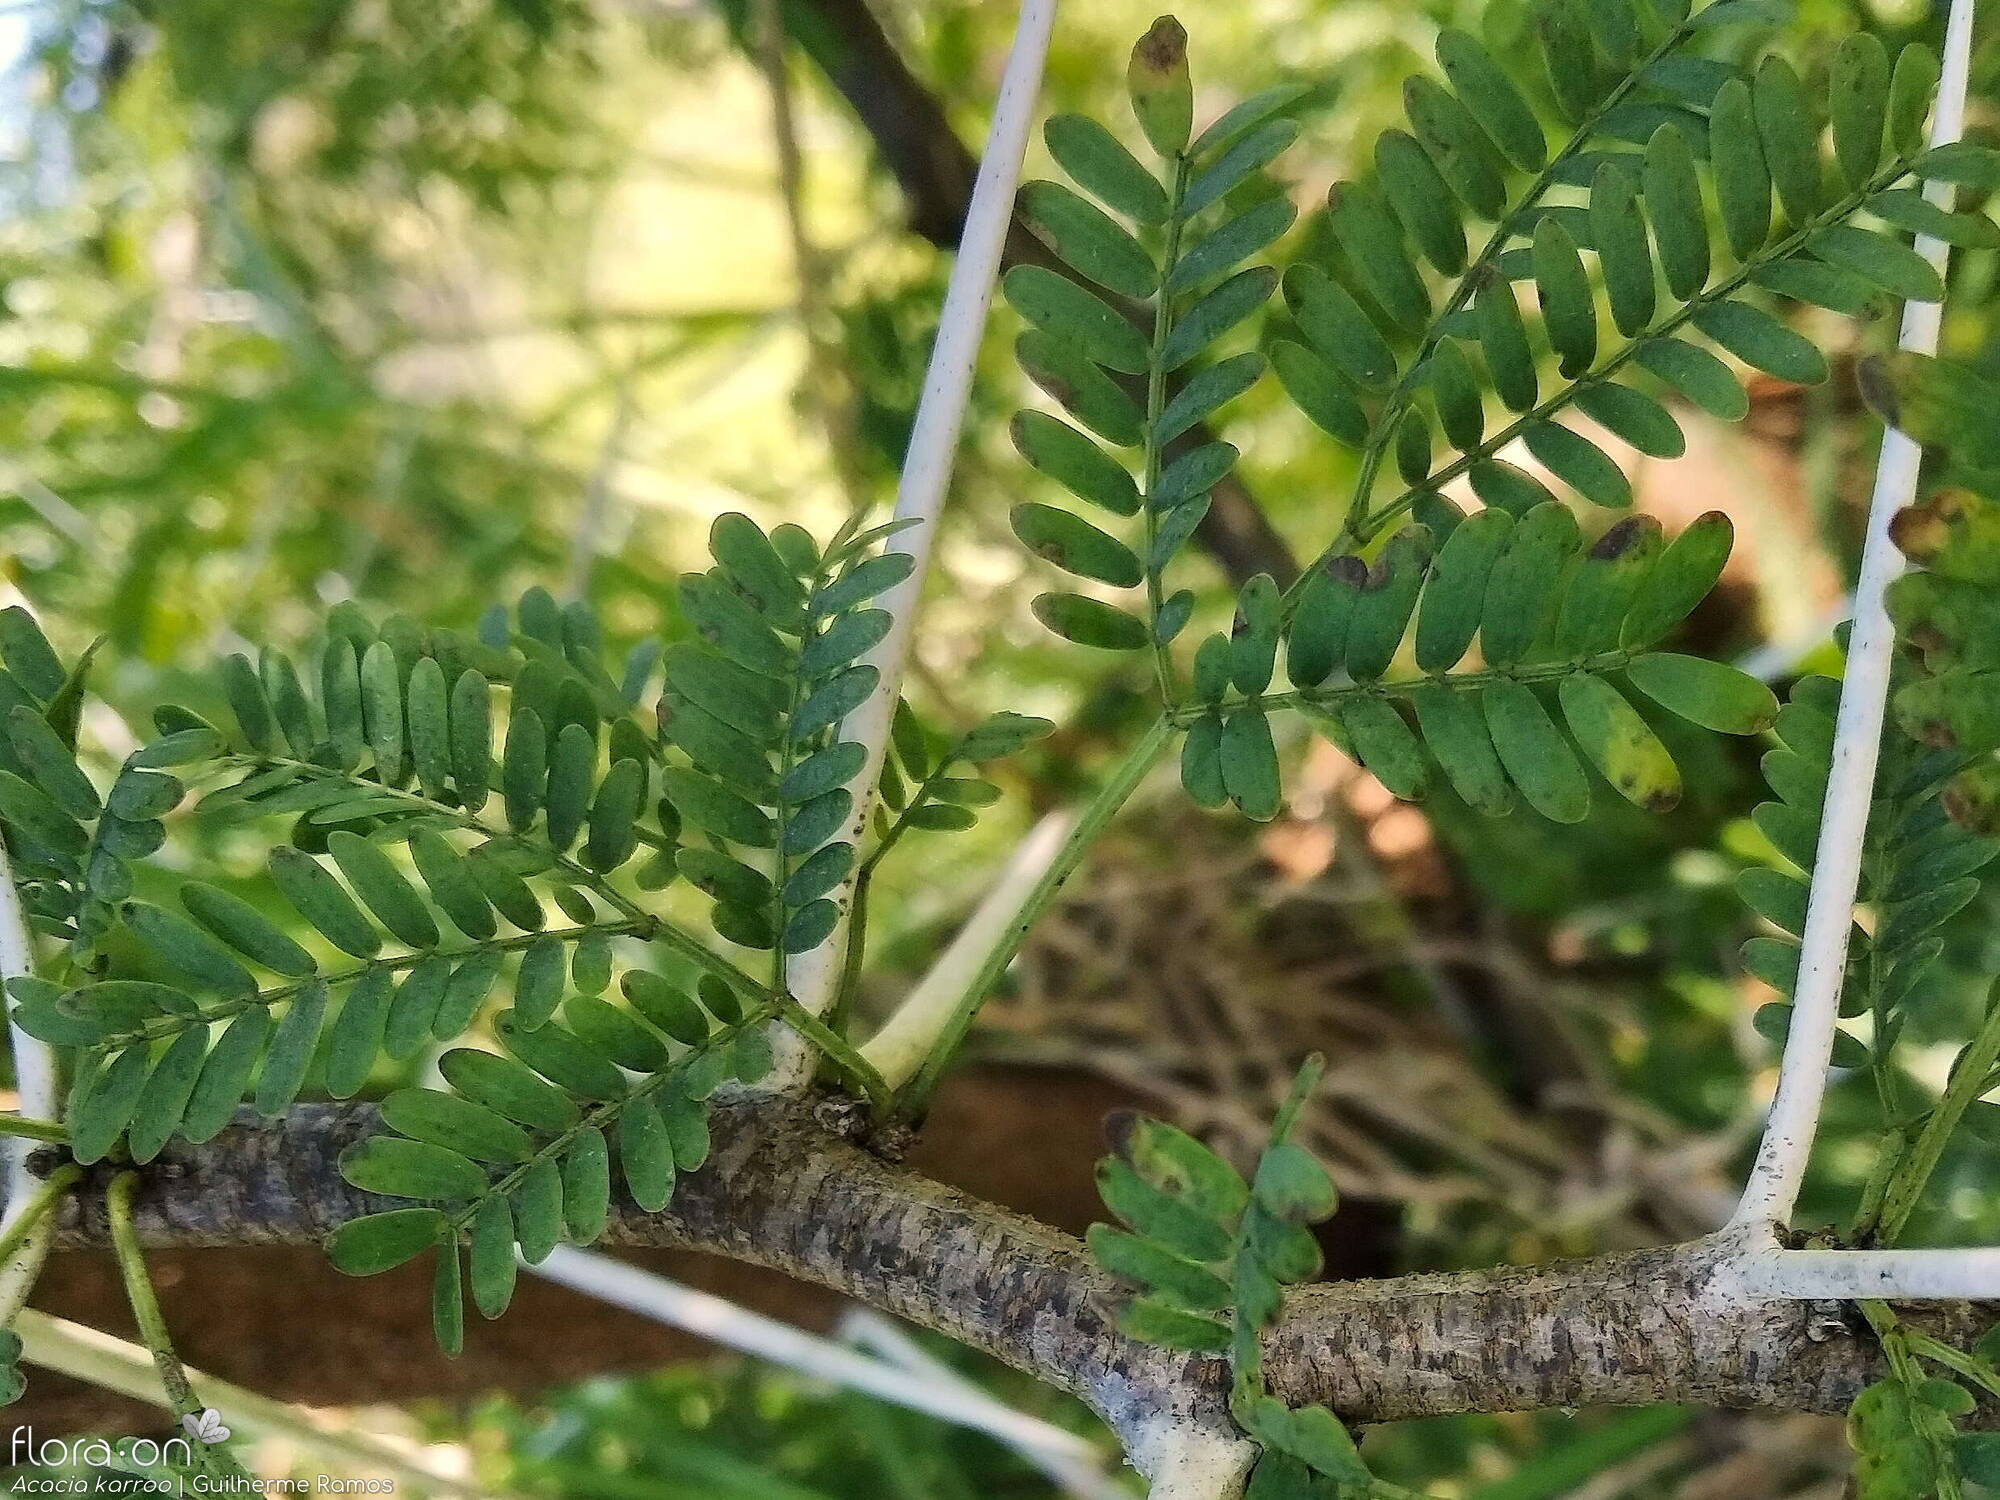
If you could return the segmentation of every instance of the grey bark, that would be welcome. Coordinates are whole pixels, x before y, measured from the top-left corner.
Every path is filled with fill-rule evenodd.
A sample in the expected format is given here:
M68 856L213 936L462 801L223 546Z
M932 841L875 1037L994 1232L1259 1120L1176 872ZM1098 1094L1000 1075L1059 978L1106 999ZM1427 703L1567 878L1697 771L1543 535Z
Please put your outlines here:
M1162 1429L1229 1436L1222 1362L1172 1354L1122 1337L1112 1321L1119 1290L1074 1238L957 1192L884 1160L800 1103L721 1104L712 1118L716 1149L708 1165L683 1179L670 1210L654 1216L620 1203L606 1235L607 1243L694 1248L777 1269L943 1333L1082 1397L1132 1446L1142 1446ZM1324 1403L1356 1423L1471 1411L1664 1402L1837 1411L1879 1371L1877 1351L1855 1326L1807 1304L1731 1305L1704 1296L1717 1251L1700 1244L1538 1267L1328 1284L1299 1291L1271 1339L1270 1373L1277 1392L1295 1404ZM158 1246L308 1243L349 1217L395 1205L350 1188L337 1174L339 1151L376 1127L368 1107L305 1106L272 1123L246 1117L204 1146L175 1142L146 1172L136 1214L142 1240ZM64 1208L59 1245L102 1244L104 1176ZM1967 1307L1926 1310L1939 1336L1965 1338L1979 1326Z

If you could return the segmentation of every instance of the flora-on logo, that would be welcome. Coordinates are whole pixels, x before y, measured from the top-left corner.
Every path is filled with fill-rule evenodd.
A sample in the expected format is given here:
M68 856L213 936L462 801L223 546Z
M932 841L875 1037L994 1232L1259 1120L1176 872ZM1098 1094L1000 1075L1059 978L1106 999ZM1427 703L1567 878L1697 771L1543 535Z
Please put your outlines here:
M226 1441L231 1436L231 1429L222 1423L218 1410L208 1407L198 1414L190 1413L182 1416L181 1424L191 1438L208 1445L215 1445Z

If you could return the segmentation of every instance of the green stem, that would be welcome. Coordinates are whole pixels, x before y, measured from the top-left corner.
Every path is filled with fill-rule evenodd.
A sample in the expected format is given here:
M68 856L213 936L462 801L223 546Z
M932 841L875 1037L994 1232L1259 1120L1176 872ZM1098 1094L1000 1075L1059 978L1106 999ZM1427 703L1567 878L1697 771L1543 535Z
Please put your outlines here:
M50 1213L65 1194L83 1175L82 1168L73 1163L65 1163L47 1177L15 1219L0 1236L0 1266L4 1266L16 1256L32 1231ZM11 1321L0 1317L0 1322Z
M850 914L843 955L842 969L834 1002L828 1013L829 1024L843 1026L851 1015L858 992L866 949L867 923L875 860L872 856L858 871L850 900Z
M1167 645L1159 637L1158 624L1163 604L1162 577L1153 562L1159 519L1154 499L1163 464L1163 446L1157 434L1165 405L1167 376L1162 350L1173 329L1173 297L1167 286L1179 258L1185 220L1182 209L1191 164L1185 155L1176 157L1160 272L1160 288L1156 297L1148 369L1144 436L1142 505L1145 553L1143 560L1148 608L1149 637L1157 682L1163 705L1171 709L1175 701L1174 669Z
M1902 1331L1907 1347L1912 1354L1939 1364L1992 1396L2000 1397L2000 1376L1991 1365L1918 1330L1905 1327Z
M920 1115L961 1043L986 995L1007 969L1032 927L1052 903L1095 840L1141 784L1173 740L1178 727L1172 714L1162 714L1136 743L1096 793L1054 859L1044 871L1000 940L989 952L968 984L917 1073L898 1095L899 1113L909 1119Z
M21 1137L54 1144L66 1144L69 1138L67 1130L59 1124L37 1120L11 1114L0 1114L0 1135Z
M778 997L774 1003L777 1018L819 1048L829 1062L859 1088L870 1103L879 1109L888 1107L892 1092L884 1078L849 1041L820 1018L807 1011L787 993Z
M1911 1148L1899 1160L1884 1191L1874 1238L1881 1244L1891 1244L1900 1236L1947 1144L1969 1107L1982 1094L1988 1073L2000 1056L2000 989L1996 991L1980 1029L1955 1062L1943 1096L1931 1112Z
M205 1407L195 1394L175 1350L149 1276L134 1225L132 1200L140 1184L140 1174L132 1170L119 1173L109 1186L105 1198L112 1249L141 1339L151 1354L172 1410L181 1416L201 1413Z

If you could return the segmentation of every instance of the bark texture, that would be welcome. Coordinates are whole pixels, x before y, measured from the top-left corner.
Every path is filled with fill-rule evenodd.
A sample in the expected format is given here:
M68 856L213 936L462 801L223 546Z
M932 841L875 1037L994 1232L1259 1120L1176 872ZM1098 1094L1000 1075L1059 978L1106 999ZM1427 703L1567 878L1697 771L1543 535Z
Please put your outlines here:
M1169 1354L1122 1337L1112 1322L1118 1287L1095 1268L1077 1239L886 1162L801 1103L720 1106L711 1163L684 1180L668 1213L648 1216L626 1202L614 1212L608 1242L710 1251L827 1287L955 1338L1083 1397L1131 1444L1167 1423L1184 1432L1228 1435L1221 1362ZM1718 1251L1699 1244L1543 1267L1326 1284L1302 1291L1272 1339L1270 1369L1277 1390L1295 1403L1324 1402L1354 1421L1555 1406L1689 1402L1726 1406L1838 1411L1878 1370L1875 1348L1833 1310L1804 1304L1745 1306L1715 1298L1707 1285ZM369 1108L304 1106L275 1123L246 1118L202 1147L176 1143L148 1170L136 1214L149 1244L183 1246L307 1243L349 1216L393 1206L342 1183L335 1166L340 1150L375 1127ZM105 1239L100 1181L65 1208L59 1244L93 1246ZM1977 1325L1969 1308L1929 1311L1942 1335L1962 1338Z

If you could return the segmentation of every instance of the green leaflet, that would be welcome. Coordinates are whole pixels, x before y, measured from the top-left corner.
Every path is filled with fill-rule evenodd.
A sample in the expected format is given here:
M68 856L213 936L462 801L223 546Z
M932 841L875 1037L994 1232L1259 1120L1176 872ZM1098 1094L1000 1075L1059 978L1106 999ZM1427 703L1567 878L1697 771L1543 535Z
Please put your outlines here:
M1149 353L1145 338L1126 318L1087 289L1059 273L1037 266L1017 266L1005 274L1001 288L1010 306L1051 339L1065 345L1084 358L1110 369L1137 373L1147 369Z
M1422 366L1423 376L1430 393L1447 441L1460 452L1469 452L1479 447L1484 436L1485 420L1482 387L1459 343L1448 339L1439 344Z
M1685 451L1685 437L1676 419L1659 401L1634 388L1613 382L1601 382L1581 387L1575 396L1578 409L1619 438L1651 458L1677 458Z
M182 1117L181 1132L187 1140L198 1144L212 1138L231 1120L244 1094L272 1027L268 1011L258 1006L241 1012L226 1027L209 1052ZM135 1048L132 1053L142 1054L144 1050Z
M1295 121L1275 118L1247 132L1234 141L1211 163L1192 178L1181 200L1182 215L1192 217L1218 201L1287 149L1297 137L1299 128Z
M1679 773L1665 747L1617 689L1600 677L1579 673L1562 678L1559 693L1564 718L1581 747L1613 787L1634 804L1656 812L1669 810L1678 803L1681 789Z
M1437 270L1449 276L1461 273L1467 262L1467 240L1449 189L1430 157L1414 137L1392 129L1378 137L1375 148L1375 162L1378 181L1405 232Z
M1554 474L1590 502L1606 508L1623 509L1631 504L1630 482L1612 458L1583 435L1570 428L1551 422L1534 422L1523 428L1522 437L1531 454Z
M1364 696L1351 700L1340 714L1340 724L1357 758L1394 796L1406 800L1420 800L1429 783L1429 764L1418 741L1393 703L1382 697Z
M1368 574L1367 564L1349 553L1328 558L1306 581L1295 610L1287 640L1287 673L1294 685L1311 688L1326 680L1344 660L1352 613Z
M1235 268L1243 260L1265 249L1292 226L1297 212L1288 198L1276 197L1254 205L1184 249L1169 278L1168 291L1174 293L1194 289Z
M1491 567L1482 608L1481 647L1488 662L1506 666L1520 661L1535 644L1555 606L1555 581L1561 576L1580 540L1578 525L1568 509L1550 501L1536 507L1521 518L1508 537Z
M397 986L386 1013L383 1044L388 1056L398 1060L410 1056L430 1041L451 975L450 959L441 954L430 954L406 972Z
M567 853L583 827L598 753L594 734L580 725L572 723L561 727L547 762L547 781L542 800L546 816L545 832L550 845L557 853ZM754 749L745 744L742 758L745 762L754 760Z
M1655 311L1654 268L1638 199L1639 185L1632 173L1613 161L1599 167L1591 192L1590 211L1593 239L1614 322L1621 333L1632 337L1650 324Z
M1070 513L1045 505L1025 503L1014 506L1010 518L1014 533L1030 551L1069 573L1120 587L1136 587L1144 577L1137 557L1121 542Z
M1557 217L1547 214L1537 224L1533 241L1534 275L1541 302L1544 324L1551 345L1559 356L1561 373L1571 379L1585 372L1595 360L1597 348L1597 323L1593 292L1574 240Z
M1413 690L1410 696L1424 741L1460 797L1477 810L1490 816L1501 816L1514 809L1515 797L1493 745L1490 731L1472 695L1461 694L1441 684L1424 684Z
M1474 315L1480 344L1497 393L1511 410L1524 413L1535 406L1538 399L1538 379L1525 328L1512 283L1497 275L1479 286L1474 303Z
M259 1114L275 1119L291 1106L303 1085L323 1024L329 993L323 982L315 981L305 986L293 999L271 1037L253 1101Z
M7 715L6 730L9 743L35 784L69 817L87 821L97 816L102 806L96 788L75 762L72 752L40 713L24 704L15 706Z
M240 734L251 749L261 751L270 749L276 741L275 715L258 673L246 656L238 652L223 659L220 673L225 696L237 721ZM358 696L358 674L355 688Z
M1424 582L1433 548L1433 538L1428 528L1413 524L1394 534L1360 584L1349 616L1346 639L1346 664L1349 674L1358 681L1376 680L1388 669L1405 633Z
M411 836L409 847L412 860L434 903L466 937L478 942L492 937L497 930L492 907L480 886L469 859L434 830L420 829Z
M1620 631L1620 643L1626 649L1653 644L1688 616L1716 585L1736 537L1736 529L1728 517L1715 509L1687 525L1666 547L1644 580Z
M1648 141L1642 168L1642 193L1663 277L1673 297L1689 300L1707 284L1710 268L1707 216L1700 192L1695 156L1683 132L1671 125L1662 125Z
M1824 382L1830 373L1824 357L1812 343L1762 311L1739 301L1704 304L1693 313L1694 326L1743 362L1783 380L1809 385Z
M1755 114L1750 85L1740 78L1725 84L1715 97L1710 116L1710 133L1712 178L1727 243L1738 260L1745 259L1762 246L1770 231L1771 179Z
M1806 244L1811 253L1834 266L1842 268L1902 299L1920 301L1942 301L1945 284L1936 269L1910 246L1886 235L1847 224L1836 224L1815 232Z
M1228 647L1229 681L1245 696L1255 696L1267 690L1272 676L1281 617L1281 599L1274 581L1262 573L1247 581L1241 590Z
M1881 40L1870 32L1859 30L1844 39L1833 60L1828 90L1835 153L1842 175L1850 187L1859 189L1870 181L1883 152L1891 66Z
M1643 343L1634 357L1635 362L1665 382L1695 406L1725 421L1740 421L1749 411L1748 395L1727 366L1706 350L1674 338L1659 338Z
M1507 74L1470 34L1450 27L1438 34L1436 57L1457 96L1494 143L1517 169L1538 172L1547 160L1547 147L1539 122Z
M341 1099L352 1097L366 1083L377 1053L382 1049L392 990L392 979L388 969L372 968L351 986L329 1031L324 1069L327 1093Z
M527 1132L491 1109L454 1094L419 1088L404 1088L388 1095L380 1105L383 1122L401 1135L449 1149L476 1161L504 1165L525 1161L533 1152L535 1142Z
M1587 23L1576 5L1556 3L1543 7L1535 18L1541 44L1547 79L1561 112L1572 124L1580 124L1592 113L1605 88Z
M1269 268L1257 267L1240 271L1200 298L1182 314L1159 350L1159 363L1169 371L1179 369L1228 331L1260 308L1277 285L1278 274Z
M521 1256L533 1265L545 1260L560 1240L563 1224L562 1184L561 1167L554 1161L545 1157L528 1166L510 1202L515 1221L515 1233Z
M448 692L442 666L432 656L420 659L410 672L405 709L405 730L411 763L426 796L440 801L446 794L450 776L450 734Z
M560 1087L584 1099L617 1099L627 1093L623 1077L610 1062L553 1021L533 1030L520 1026L511 1015L503 1014L495 1024L496 1035L514 1056Z
M1341 443L1358 448L1367 440L1369 420L1328 361L1298 343L1278 339L1269 350L1271 365L1286 393L1315 426Z
M363 654L360 666L361 701L368 747L383 781L392 783L401 779L404 763L403 677L393 651L386 641L378 641Z
M1397 361L1381 333L1344 288L1311 266L1295 266L1282 278L1286 300L1300 328L1310 342L1349 380L1366 390L1384 387L1394 378Z
M1130 396L1088 359L1067 344L1038 331L1022 335L1016 342L1016 357L1026 375L1069 412L1085 427L1115 446L1135 446L1141 439L1142 415Z
M564 1092L512 1058L472 1049L448 1050L439 1060L440 1073L455 1090L510 1120L537 1130L562 1131L577 1122L579 1109Z
M1393 322L1412 330L1422 327L1430 312L1429 296L1408 256L1399 224L1378 196L1371 190L1356 183L1337 183L1328 191L1328 222L1362 285Z
M1532 689L1521 683L1503 680L1492 684L1481 697L1493 746L1508 775L1531 806L1550 820L1566 824L1580 821L1589 811L1590 788L1576 757Z
M362 1191L434 1202L447 1202L479 1197L487 1190L486 1173L464 1155L433 1144L394 1136L378 1135L362 1140L341 1153L340 1170L344 1179Z
M1818 155L1820 124L1808 102L1803 84L1787 61L1773 54L1760 60L1752 88L1754 118L1774 185L1787 216L1794 225L1806 223L1819 211L1826 199L1824 175Z
M609 1146L603 1133L594 1127L579 1130L561 1164L561 1191L565 1232L573 1242L588 1245L600 1238L608 1218L611 1186Z
M1167 218L1168 202L1165 188L1111 134L1096 122L1077 115L1056 115L1044 124L1044 139L1053 157L1071 179L1116 211L1143 223L1158 224Z
M492 763L490 689L485 679L473 670L461 672L453 685L449 706L450 747L453 777L460 800L467 810L476 812L487 799Z
M338 948L362 960L372 958L380 949L380 937L345 890L314 858L295 849L282 847L272 850L266 865L275 884L302 917Z
M347 830L336 830L328 836L328 850L353 888L377 919L400 941L414 948L432 948L440 941L438 929L421 897L377 845Z
M316 972L311 955L249 904L218 887L191 881L179 893L182 906L202 927L242 955L278 973L298 978Z
M670 1198L677 1179L670 1141L658 1113L650 1098L637 1100L621 1114L618 1121L617 1152L628 1190L638 1206L651 1213L663 1209Z
M444 1217L435 1209L420 1207L394 1210L349 1220L328 1234L325 1245L331 1263L342 1273L355 1276L375 1275L401 1265L436 1244L444 1229Z
M805 593L795 575L761 529L747 516L733 511L717 518L710 530L710 554L728 576L737 593L773 625L782 630L796 628L806 602Z
M1636 515L1612 527L1587 550L1570 575L1560 604L1554 640L1557 651L1567 656L1588 656L1616 649L1626 615L1662 550L1661 528L1654 518Z
M474 1216L468 1259L468 1279L473 1303L484 1318L492 1319L502 1315L511 1300L516 1279L515 1238L512 1212L505 1198L494 1196L483 1201Z
M1072 642L1102 649L1127 651L1144 649L1148 642L1148 634L1144 622L1096 599L1074 594L1045 593L1036 597L1031 606L1037 618L1050 630Z
M1010 431L1017 450L1033 467L1059 482L1074 495L1124 517L1137 513L1140 501L1137 488L1128 472L1082 433L1046 413L1026 411L1015 414Z
M1417 665L1426 672L1446 671L1463 657L1479 627L1489 573L1513 528L1513 518L1502 509L1483 509L1455 528L1437 555L1419 609L1415 647Z
M169 1045L147 1078L127 1128L127 1146L134 1161L142 1163L153 1160L180 1126L207 1056L211 1039L207 1025L187 1028ZM143 1047L131 1050L143 1053Z
M1731 666L1701 658L1669 653L1653 653L1636 658L1627 669L1631 680L1642 692L1675 714L1720 733L1751 734L1771 727L1779 709L1774 695L1766 685Z
M1415 135L1455 194L1476 214L1485 219L1499 219L1506 208L1506 191L1498 157L1473 117L1459 98L1430 78L1419 75L1406 80L1403 93L1405 111Z
M146 903L133 901L120 906L122 920L137 939L175 969L205 988L232 995L250 993L257 987L249 972L220 944L193 923Z
M509 719L501 769L501 788L509 827L518 832L528 830L536 820L547 790L549 740L542 717L531 708L516 708Z
M1018 202L1025 217L1047 238L1064 261L1103 287L1130 298L1149 297L1158 287L1159 273L1152 259L1131 235L1113 219L1066 187L1050 182L1029 181L1021 186Z
M603 779L589 810L585 863L594 870L606 873L624 864L637 851L639 818L647 784L646 768L636 759L618 759Z
M475 950L458 961L452 969L432 1019L432 1033L437 1040L449 1040L459 1035L468 1027L483 1005L501 964L501 954L496 950Z
M1259 708L1247 707L1231 713L1221 724L1218 748L1220 778L1225 791L1243 815L1257 821L1268 821L1276 816L1283 802L1277 758L1267 715Z

